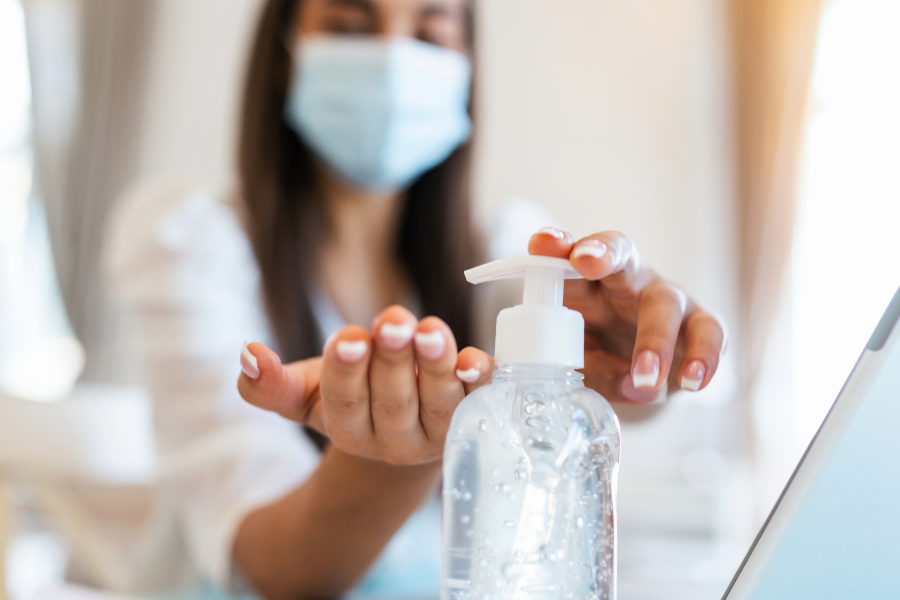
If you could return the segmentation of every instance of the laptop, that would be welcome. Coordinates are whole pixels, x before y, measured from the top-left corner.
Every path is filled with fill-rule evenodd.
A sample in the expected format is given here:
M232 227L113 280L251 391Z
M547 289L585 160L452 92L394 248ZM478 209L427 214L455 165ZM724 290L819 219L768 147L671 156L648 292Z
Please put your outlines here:
M806 451L724 595L723 600L827 600L836 599L887 600L900 598L900 324L900 293L898 289L840 393Z

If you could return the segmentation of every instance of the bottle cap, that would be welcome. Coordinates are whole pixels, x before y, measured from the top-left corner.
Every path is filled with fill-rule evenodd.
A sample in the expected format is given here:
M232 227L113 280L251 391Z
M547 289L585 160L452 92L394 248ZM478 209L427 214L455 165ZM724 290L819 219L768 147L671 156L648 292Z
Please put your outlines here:
M502 310L497 319L495 350L495 363L558 365L581 369L584 365L584 320L581 313L563 307L564 280L582 278L567 259L528 255L500 259L466 271L465 276L470 283L476 284L494 280L524 278L523 304Z

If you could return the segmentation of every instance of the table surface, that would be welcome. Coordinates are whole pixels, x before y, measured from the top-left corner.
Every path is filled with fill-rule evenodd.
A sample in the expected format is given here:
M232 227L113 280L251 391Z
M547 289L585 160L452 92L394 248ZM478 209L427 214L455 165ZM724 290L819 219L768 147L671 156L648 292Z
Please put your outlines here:
M645 536L625 538L619 545L619 587L618 600L720 600L745 552L737 547L709 541ZM43 590L34 596L32 600L135 600L135 598L66 585L57 585ZM207 591L192 595L183 593L173 595L165 600L239 600Z

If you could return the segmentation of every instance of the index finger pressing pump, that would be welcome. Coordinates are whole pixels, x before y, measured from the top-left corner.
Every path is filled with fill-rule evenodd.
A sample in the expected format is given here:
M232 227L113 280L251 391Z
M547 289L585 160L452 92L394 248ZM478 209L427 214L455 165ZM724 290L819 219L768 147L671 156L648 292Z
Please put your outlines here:
M498 366L491 383L467 396L455 411L445 443L443 474L443 555L441 599L446 600L548 600L555 599L614 600L616 596L616 546L615 493L620 444L619 424L615 413L603 397L583 385L583 376L574 370L584 367L584 320L581 314L562 306L564 280L580 277L567 260L540 256L520 256L495 261L465 272L468 281L475 284L499 279L524 278L523 304L503 310L497 318L495 361Z

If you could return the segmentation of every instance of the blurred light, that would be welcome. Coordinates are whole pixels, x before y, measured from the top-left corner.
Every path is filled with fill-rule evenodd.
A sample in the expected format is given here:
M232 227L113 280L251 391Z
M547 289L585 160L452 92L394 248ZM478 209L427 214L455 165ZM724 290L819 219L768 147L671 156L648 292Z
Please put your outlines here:
M24 16L19 0L0 0L0 83L3 91L0 95L0 150L13 146L21 142L28 130L31 94L25 37Z
M28 211L27 201L31 191L32 175L31 166L21 152L16 153L0 154L0 250L5 245L20 241L27 225Z
M828 7L822 17L813 78L813 114L809 123L793 262L793 287L794 391L799 441L808 441L817 429L863 349L868 338L900 282L900 33L900 3L896 0L838 0Z
M0 371L0 380L4 392L20 398L38 401L53 401L61 399L70 393L84 366L85 354L82 345L73 337L57 337L42 340L28 347L20 349L19 353L6 356Z
M817 53L813 85L813 93L817 100L828 107L843 107L863 118L876 116L859 110L869 105L892 105L896 108L900 100L900 74L897 69L900 52L900 38L897 27L900 22L900 3L895 0L838 0L827 9L821 21L820 42Z
M59 400L71 391L84 366L84 349L73 336L64 315L56 283L45 219L38 203L29 203L32 189L32 152L30 134L31 93L23 11L19 0L0 0L0 141L0 391L19 397L41 401Z
M65 578L67 559L67 551L60 536L49 532L34 532L15 537L8 545L6 569L9 600L31 600L37 592L49 586L62 584Z
M31 186L31 171L30 156L27 146L30 118L31 93L25 35L24 15L19 0L0 0L0 90L0 181L0 250L4 244L18 239L24 232L27 220L27 201Z

